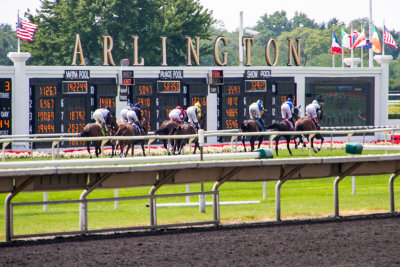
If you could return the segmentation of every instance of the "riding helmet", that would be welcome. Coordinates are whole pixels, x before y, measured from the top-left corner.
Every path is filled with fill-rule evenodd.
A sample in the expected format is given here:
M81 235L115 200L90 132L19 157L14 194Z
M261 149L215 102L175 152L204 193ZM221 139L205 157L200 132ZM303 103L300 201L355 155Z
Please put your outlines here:
M196 102L194 105L199 108L201 108L201 106L200 102Z
M293 99L291 98L289 98L286 100L293 103Z
M136 107L140 109L142 108L140 104L138 103L137 103L133 106Z

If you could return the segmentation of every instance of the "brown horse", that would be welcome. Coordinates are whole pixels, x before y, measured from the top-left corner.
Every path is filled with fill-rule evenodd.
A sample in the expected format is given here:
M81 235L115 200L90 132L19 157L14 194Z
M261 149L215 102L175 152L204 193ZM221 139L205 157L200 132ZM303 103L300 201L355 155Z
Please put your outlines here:
M147 122L146 118L142 118L140 125L141 133L139 133L139 131L137 127L131 124L124 122L120 122L119 124L119 128L116 134L116 136L138 136L143 135L141 136L147 135L148 132L147 127ZM144 140L134 140L130 141L124 140L119 140L117 143L120 148L120 157L124 156L125 157L126 157L129 151L130 148L131 150L131 155L133 158L134 154L134 145L136 144L140 144L142 148L143 154L143 156L146 156L144 146ZM125 155L124 152L125 146L127 146L127 150L126 148Z
M173 129L177 127L178 125L178 123L174 121L170 120L165 120L161 125L159 129L155 131L155 134L158 135L170 135ZM168 155L170 155L170 151L169 151L167 143L168 141L167 139L163 139L163 143L164 147L167 151ZM171 146L173 146L173 142L171 142Z
M262 127L261 127L260 123L253 119L248 119L250 120L245 120L241 125L241 132L259 132L263 131ZM251 136L250 139L251 151L254 151L254 145L257 138L258 141L258 148L260 148L260 146L263 140L264 136L262 135L258 136ZM243 144L244 150L244 152L246 152L245 141L246 137L242 135L241 139Z
M174 135L186 135L197 134L197 130L196 130L195 126L189 123L184 123L172 129L171 133L169 134ZM183 147L187 144L189 140L187 139L174 139L172 153L173 155L177 154L181 154L182 152ZM203 115L198 121L200 129L204 129L205 121L206 123L205 115ZM194 142L195 143L195 147L193 153L194 155L196 152L197 148L199 148L199 145L197 137Z
M303 145L303 149L305 147L305 143L302 137L303 136L307 139L310 144L311 147L315 153L316 153L321 150L324 139L322 135L320 134L316 134L311 138L310 139L308 134L306 135L301 135L297 136L300 140L299 139L299 143L296 143L296 136L295 139L295 147L297 148L300 143L304 144ZM320 130L320 127L317 127L317 126L312 118L308 117L303 117L296 121L295 127L295 131L311 131ZM317 151L314 147L313 143L314 139L318 139L321 140L320 146ZM323 119L323 115L324 115L322 108L320 108L317 114L319 122Z
M290 124L287 120L282 120L278 122L265 127L266 130L281 131L293 131L293 129ZM291 135L283 135L283 136L286 140L287 148L291 156L292 155L293 155L290 149L290 143ZM276 154L278 157L278 150L279 140L281 136L282 135L277 135L274 139L275 143L275 148ZM293 117L292 116L294 122L296 122L298 118L299 108L295 106L294 110Z
M104 136L107 134L103 129L101 125L97 123L88 123L83 129L83 131L78 135L81 137L95 137ZM108 124L105 126L109 129L109 134L112 134L116 132L118 128L115 117L113 113L110 113L110 116L108 120ZM95 154L97 158L101 152L101 141L92 141L93 144L95 148ZM89 154L90 158L92 158L92 156L90 152L90 141L87 141L86 144L87 146L87 150ZM110 144L113 146L113 143ZM114 146L113 149L114 151Z

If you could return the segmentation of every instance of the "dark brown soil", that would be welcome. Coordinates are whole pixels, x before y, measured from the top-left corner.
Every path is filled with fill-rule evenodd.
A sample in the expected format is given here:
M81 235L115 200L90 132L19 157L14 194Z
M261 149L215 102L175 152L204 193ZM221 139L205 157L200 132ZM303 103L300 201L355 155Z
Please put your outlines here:
M400 266L400 214L386 215L381 215L349 217L338 219L308 220L263 223L217 227L207 227L137 232L118 234L56 238L51 240L21 241L0 244L0 265L5 266Z

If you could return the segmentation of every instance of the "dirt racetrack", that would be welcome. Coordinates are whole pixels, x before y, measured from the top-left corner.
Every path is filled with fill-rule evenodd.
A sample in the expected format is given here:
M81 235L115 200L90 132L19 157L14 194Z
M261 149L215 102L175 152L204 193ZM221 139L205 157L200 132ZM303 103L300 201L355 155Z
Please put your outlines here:
M0 244L0 266L400 266L400 213L395 215L379 214L381 215L348 217L340 219L330 219L274 222L216 227L207 227L124 233L119 234L69 237L32 241L17 241Z

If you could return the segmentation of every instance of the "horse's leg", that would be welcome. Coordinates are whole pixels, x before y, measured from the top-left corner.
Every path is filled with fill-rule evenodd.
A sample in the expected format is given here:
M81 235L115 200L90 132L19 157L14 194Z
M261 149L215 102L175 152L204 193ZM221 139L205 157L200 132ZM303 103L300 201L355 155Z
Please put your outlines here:
M278 148L280 136L279 135L274 138L275 142L275 148L276 154L278 157Z
M250 139L251 150L253 153L254 149L255 138L253 135Z
M198 147L200 151L199 143L197 139L195 142L195 147L193 153L194 154L196 154L196 151Z
M125 142L124 141L120 141L119 143L120 149L120 156L121 158L124 157Z
M324 139L322 135L318 135L319 138L317 139L321 140L319 151L322 149L322 145L324 141Z
M144 143L143 141L141 144L143 155L144 156L146 156L145 152Z
M242 140L244 151L245 153L246 151L245 140L245 136L242 136Z
M309 144L312 149L314 152L315 153L319 152L314 148L313 142L315 137L314 135L313 137L309 139Z
M130 146L131 152L131 157L134 157L134 143L132 143L128 146Z
M258 139L258 143L259 141L258 145L258 149L259 149L263 141L264 136L260 136Z
M291 136L286 136L285 139L286 137L287 148L291 156L293 156L293 155L290 148L290 142Z
M98 142L95 142L95 154L97 158L98 158L101 151L100 146Z
M182 154L182 150L184 153L184 147L186 144L185 140L184 139L180 141L180 144L178 148L179 152L178 150L178 154Z
M92 158L92 156L90 152L90 143L91 142L87 141L87 150L89 154L89 157Z

